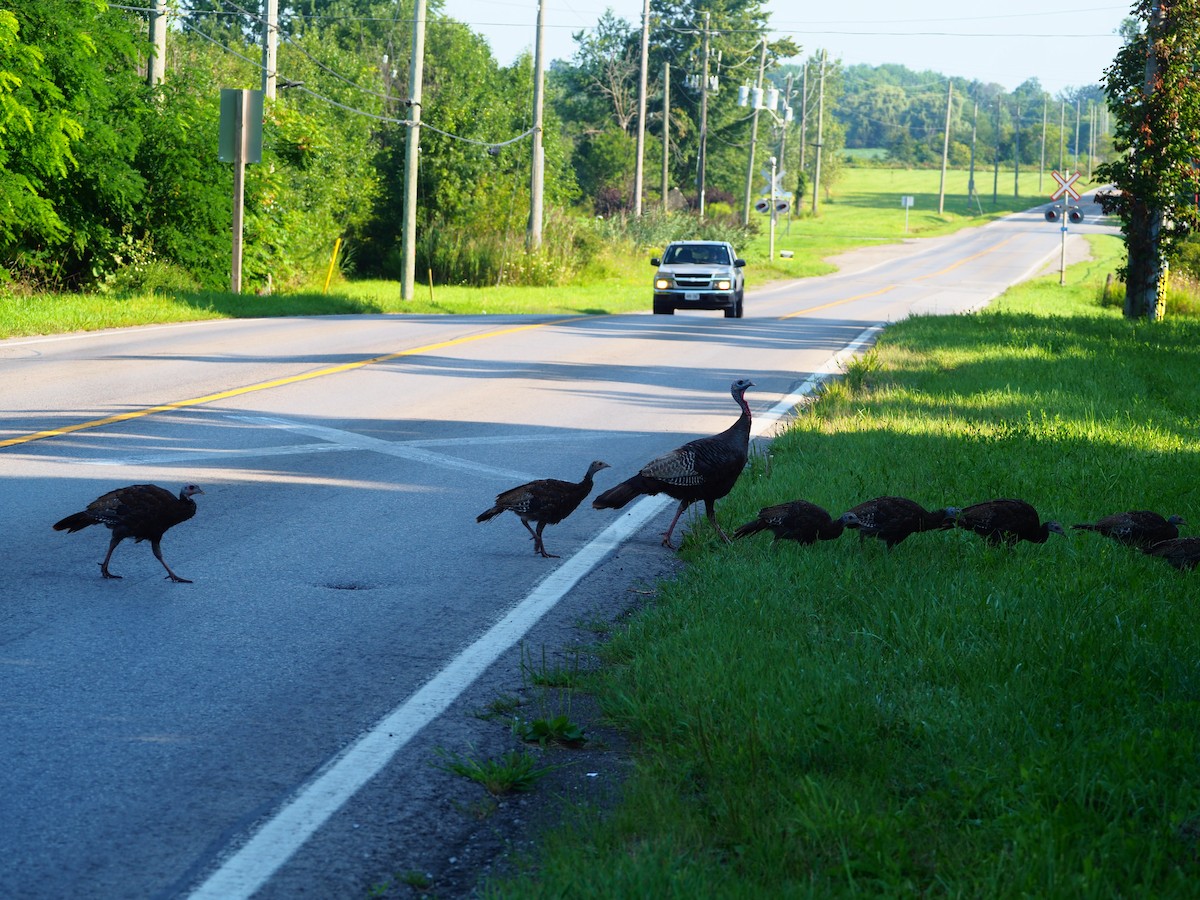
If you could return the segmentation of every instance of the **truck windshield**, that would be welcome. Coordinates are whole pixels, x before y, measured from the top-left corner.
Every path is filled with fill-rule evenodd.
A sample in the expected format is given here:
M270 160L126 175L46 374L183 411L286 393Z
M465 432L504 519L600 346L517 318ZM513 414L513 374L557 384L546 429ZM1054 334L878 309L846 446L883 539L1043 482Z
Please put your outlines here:
M719 245L682 245L669 248L663 262L669 264L703 264L728 265L730 262L727 248Z

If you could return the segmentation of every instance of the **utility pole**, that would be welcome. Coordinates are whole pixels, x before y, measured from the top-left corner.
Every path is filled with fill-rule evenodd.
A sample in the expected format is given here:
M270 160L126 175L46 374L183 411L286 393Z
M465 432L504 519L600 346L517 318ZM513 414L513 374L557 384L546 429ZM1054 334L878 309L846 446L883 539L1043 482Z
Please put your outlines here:
M153 88L156 84L161 84L167 73L167 0L154 0L154 8L150 10L150 42L154 48L154 55L146 61L146 84Z
M1079 169L1079 97L1075 97L1075 168Z
M945 186L948 158L948 154L952 105L952 80L948 80L948 87L944 134L944 141L939 194L938 215L942 216L944 209Z
M415 0L412 46L409 80L409 123L406 137L405 160L405 189L403 207L402 252L404 263L401 285L401 300L413 300L415 277L415 233L422 91L426 0Z
M277 64L278 25L278 0L265 0L265 26L263 36L263 66L262 87L265 99L272 100L276 98Z
M638 124L634 184L634 214L639 218L642 214L643 175L643 163L645 143L645 129L646 107L650 0L643 0L643 19L641 39L641 52L639 78Z
M793 85L793 74L789 73L786 80L785 99L785 116L780 130L779 163L786 170L786 163L787 113L790 109ZM792 215L792 203L789 207L787 215L787 233L790 234L790 223Z
M817 139L815 143L816 153L815 158L812 205L811 209L815 216L818 212L822 149L823 141L823 122L824 86L827 51L823 49L822 52L819 79L819 87L817 121Z
M1090 183L1092 176L1093 163L1096 155L1096 140L1095 136L1096 126L1096 109L1093 101L1089 99L1089 129L1088 174L1087 176Z
M1065 99L1060 101L1060 161L1059 172L1065 174L1066 170L1065 161Z
M663 125L662 140L663 146L661 184L661 204L664 215L669 212L669 144L670 122L670 62L664 62L663 83Z
M544 47L544 20L545 0L539 0L538 7L535 44L532 152L531 175L531 207L527 237L527 250L534 251L540 248L542 241L544 168L543 135Z
M801 103L801 124L800 141L799 172L803 174L805 166L807 138L808 92L807 85L808 63L806 59L802 70Z
M1020 139L1021 115L1021 109L1018 103L1016 107L1014 127L1014 198L1019 198Z
M970 152L968 193L968 209L971 199L975 199L977 206L980 210L982 216L982 210L980 205L975 182L975 165L978 111L978 100L973 101L973 113Z
M998 95L997 104L995 134L994 169L993 207L997 206L998 194L998 176L1000 161L1000 146L1001 128L1002 100Z
M700 220L704 219L705 203L705 179L707 128L710 33L709 29L710 13L706 10L703 36L702 57L700 130L697 179L698 195L698 212Z
M748 225L750 220L751 200L753 184L759 111L759 107L755 104L751 117L751 137L745 190L743 216L743 224ZM760 42L761 47L760 60L756 84L756 90L761 98L765 68L766 50L766 41L764 37Z
M1038 190L1039 196L1043 194L1043 180L1045 161L1045 155L1047 124L1048 102L1048 98L1044 98L1043 107L1043 115L1041 139L1041 145Z

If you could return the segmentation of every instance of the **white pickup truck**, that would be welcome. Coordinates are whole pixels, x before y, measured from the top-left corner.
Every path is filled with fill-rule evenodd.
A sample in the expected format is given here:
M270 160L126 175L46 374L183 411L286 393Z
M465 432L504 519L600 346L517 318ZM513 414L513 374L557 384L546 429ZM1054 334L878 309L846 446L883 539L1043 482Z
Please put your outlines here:
M654 281L653 310L655 314L673 314L676 309L723 310L726 318L741 318L743 314L744 273L745 260L737 257L732 245L727 242L690 240L669 243L661 257L652 257L650 263L658 269Z

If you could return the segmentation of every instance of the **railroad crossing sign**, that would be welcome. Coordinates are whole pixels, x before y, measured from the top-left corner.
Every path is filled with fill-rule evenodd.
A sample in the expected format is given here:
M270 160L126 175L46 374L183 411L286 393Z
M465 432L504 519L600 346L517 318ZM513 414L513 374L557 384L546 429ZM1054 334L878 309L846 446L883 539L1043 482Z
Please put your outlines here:
M783 184L783 180L787 172L781 169L772 177L770 169L764 169L760 171L766 182L765 189L761 192L761 196L768 197L774 199L782 197L789 200L793 197L793 193L784 189Z
M1080 177L1080 173L1076 172L1069 176L1065 176L1056 170L1052 172L1052 177L1058 182L1059 186L1050 196L1052 200L1058 200L1065 193L1069 194L1074 200L1081 200L1080 192L1072 186Z

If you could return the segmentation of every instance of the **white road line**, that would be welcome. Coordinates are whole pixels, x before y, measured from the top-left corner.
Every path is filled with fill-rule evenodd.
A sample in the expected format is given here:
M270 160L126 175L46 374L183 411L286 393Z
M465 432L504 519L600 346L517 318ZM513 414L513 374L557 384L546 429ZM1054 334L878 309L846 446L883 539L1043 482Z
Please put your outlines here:
M644 497L545 578L538 586L492 627L343 752L328 762L189 895L189 900L247 900L287 862L314 833L387 764L417 733L444 711L499 657L514 646L557 602L612 551L673 502L669 497ZM757 436L791 414L796 405L856 352L871 342L884 325L867 327L854 340L766 413L755 417L754 432ZM312 434L333 432L372 450L388 442L306 424L246 417L247 421L260 421Z
M368 450L444 468L456 469L478 474L492 475L521 483L528 481L537 476L521 472L433 453L409 446L402 442L393 442L348 431L307 423L269 417L231 416L229 418L283 429L320 438L345 447Z
M146 465L179 463L188 464L205 460L225 461L234 459L309 454L327 452L346 452L357 448L327 442L323 443L236 449L179 451L161 454L112 458L93 458L76 460L74 464L97 466L133 467Z

